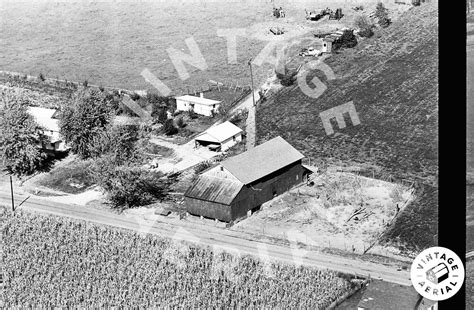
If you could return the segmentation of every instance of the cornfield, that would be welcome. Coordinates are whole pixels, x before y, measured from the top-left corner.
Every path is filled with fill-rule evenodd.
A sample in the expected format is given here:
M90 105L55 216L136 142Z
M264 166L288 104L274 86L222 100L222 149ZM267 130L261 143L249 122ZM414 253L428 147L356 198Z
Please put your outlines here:
M150 235L144 236L128 231L50 216L36 215L19 211L14 215L2 209L2 233L4 242L2 256L4 287L2 293L3 307L40 308L65 307L107 308L111 307L222 308L263 308L305 308L320 309L326 307L352 287L351 281L339 277L336 273L302 266L298 267L275 262L264 262L250 256L242 256Z

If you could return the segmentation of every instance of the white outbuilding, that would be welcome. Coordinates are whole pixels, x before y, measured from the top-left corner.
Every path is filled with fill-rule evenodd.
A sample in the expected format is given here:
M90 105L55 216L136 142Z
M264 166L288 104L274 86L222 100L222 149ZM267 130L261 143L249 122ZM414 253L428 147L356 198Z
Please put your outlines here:
M181 96L175 97L177 106L176 109L178 111L187 111L192 110L196 113L201 115L210 116L217 112L220 105L221 101L204 98L203 93L200 93L200 97L188 95Z
M38 129L40 133L49 138L49 142L42 145L43 148L48 150L55 151L66 151L67 147L62 137L59 132L58 120L55 116L57 110L53 109L38 107L33 107L29 106L28 109L28 113L32 116L39 127Z
M242 141L243 130L238 127L230 122L228 121L223 123L212 127L207 130L199 135L195 139L195 147L203 146L207 147L211 150L216 151L225 151L233 146L238 143Z

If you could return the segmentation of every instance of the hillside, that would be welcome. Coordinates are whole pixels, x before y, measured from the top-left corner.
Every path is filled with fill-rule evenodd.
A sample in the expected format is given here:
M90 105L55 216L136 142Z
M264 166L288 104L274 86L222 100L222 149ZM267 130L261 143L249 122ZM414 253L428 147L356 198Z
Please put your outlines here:
M412 248L422 248L434 243L437 230L437 185L438 93L437 89L438 81L438 8L434 3L413 7L388 28L376 31L375 36L359 43L355 48L337 53L325 60L338 78L328 81L320 70L309 73L308 81L316 76L327 85L327 89L317 100L306 96L296 85L286 88L261 105L257 112L257 131L259 144L274 136L280 135L289 141L315 164L323 169L329 165L356 166L362 169L361 173L378 178L391 178L415 183L417 199L404 209L396 222L387 231L386 240ZM332 121L335 134L327 136L318 113L353 100L361 125L352 126L349 116L345 114L346 129L339 129L336 122Z

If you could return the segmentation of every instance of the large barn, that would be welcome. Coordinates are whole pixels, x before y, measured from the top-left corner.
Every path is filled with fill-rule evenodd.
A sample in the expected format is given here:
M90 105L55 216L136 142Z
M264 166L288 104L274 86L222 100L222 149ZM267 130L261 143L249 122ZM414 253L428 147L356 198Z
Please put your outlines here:
M301 183L306 178L309 171L301 164L304 156L281 137L277 137L239 155L230 158L222 162L217 166L200 175L196 181L189 187L185 194L185 205L188 213L229 222L246 216L248 212L258 210L262 204L287 191L295 185Z

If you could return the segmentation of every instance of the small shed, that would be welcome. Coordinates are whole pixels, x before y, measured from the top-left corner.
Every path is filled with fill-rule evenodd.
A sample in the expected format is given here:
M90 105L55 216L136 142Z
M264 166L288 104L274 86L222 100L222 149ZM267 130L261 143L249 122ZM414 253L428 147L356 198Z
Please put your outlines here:
M206 146L215 151L225 151L233 146L238 143L242 141L242 136L243 130L238 127L227 120L226 122L210 128L196 137L195 140L195 147Z
M204 98L203 93L200 93L199 97L195 96L187 95L175 97L176 103L176 111L187 111L191 110L198 114L206 116L211 116L218 111L221 101Z
M52 109L39 107L35 107L29 106L27 112L33 117L35 121L39 126L38 131L45 136L49 138L49 143L44 143L40 146L46 150L57 151L66 151L67 147L63 139L60 135L56 109Z
M330 37L326 37L324 38L323 39L322 48L322 52L325 53L331 53L332 51L332 43L334 42L334 38Z

